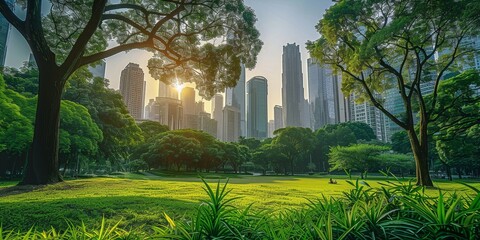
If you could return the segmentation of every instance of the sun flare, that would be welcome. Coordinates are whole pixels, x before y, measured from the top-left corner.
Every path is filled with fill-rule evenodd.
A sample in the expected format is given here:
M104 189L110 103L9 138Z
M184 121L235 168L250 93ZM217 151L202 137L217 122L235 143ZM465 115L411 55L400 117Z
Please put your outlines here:
M172 86L176 89L178 93L181 93L182 89L184 88L185 84L181 83L179 83L178 81L172 84Z

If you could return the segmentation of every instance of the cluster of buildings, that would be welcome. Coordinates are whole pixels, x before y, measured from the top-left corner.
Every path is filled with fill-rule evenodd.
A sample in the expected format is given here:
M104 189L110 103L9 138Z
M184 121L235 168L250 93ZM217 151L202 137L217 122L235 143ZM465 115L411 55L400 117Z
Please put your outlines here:
M308 100L304 95L302 64L299 46L294 43L283 46L282 67L282 106L277 105L273 107L274 119L268 120L268 86L266 77L256 76L245 82L245 70L243 66L240 78L235 88L226 89L225 94L216 94L211 101L211 114L206 112L202 101L197 101L194 87L185 87L180 93L173 87L160 82L158 97L149 101L145 108L143 103L145 83L143 79L143 72L137 64L130 63L122 72L120 89L129 110L134 118L158 121L172 129L188 128L202 130L211 134L221 140L230 142L236 141L241 137L262 139L273 136L275 130L289 126L310 128L315 131L329 124L335 124L349 121L364 122L370 126L380 141L389 142L392 135L401 129L368 101L358 102L355 94L346 95L341 91L342 81L342 74L336 72L329 66L320 64L311 58L307 59ZM377 97L382 98L386 109L394 115L400 116L404 112L402 99L394 88ZM427 81L421 84L423 93L427 94L433 91L433 81ZM476 54L471 63L463 66L480 69L480 60ZM466 44L473 44L480 49L480 38L476 37L468 40Z
M151 99L145 106L144 102L145 84L143 70L136 63L129 63L121 73L120 90L128 110L135 119L157 121L173 130L180 129L194 129L204 131L224 141L237 141L241 135L260 139L268 137L268 128L267 79L260 76L254 77L247 82L245 80L245 70L242 65L241 75L236 87L227 89L225 95L216 94L211 101L211 113L206 112L203 100L197 101L195 88L185 87L179 91L175 87L159 82L158 97Z

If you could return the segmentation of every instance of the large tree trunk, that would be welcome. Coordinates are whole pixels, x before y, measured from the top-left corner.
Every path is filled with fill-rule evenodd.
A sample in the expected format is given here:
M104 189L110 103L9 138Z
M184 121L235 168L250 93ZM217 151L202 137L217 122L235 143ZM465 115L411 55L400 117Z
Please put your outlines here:
M37 106L34 130L34 136L32 145L28 157L24 176L21 185L25 185L30 184L35 185L55 183L62 181L59 171L59 163L58 159L59 145L59 121L61 98L64 82L58 75L53 67L49 69L39 69L39 85Z
M413 152L416 166L416 176L417 180L416 184L420 186L433 186L433 183L430 177L428 163L429 165L428 150L428 140L427 129L421 126L420 127L420 131L421 133L418 138L415 131L413 128L407 131L408 133L411 145L412 151Z

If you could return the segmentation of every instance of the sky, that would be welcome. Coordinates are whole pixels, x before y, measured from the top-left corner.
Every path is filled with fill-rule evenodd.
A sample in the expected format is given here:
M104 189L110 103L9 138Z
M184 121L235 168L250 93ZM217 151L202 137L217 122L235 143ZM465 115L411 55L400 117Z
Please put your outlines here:
M268 99L269 119L273 119L273 106L282 104L281 88L282 82L282 47L288 43L295 43L300 45L302 61L304 81L305 97L308 98L307 85L306 59L310 56L305 48L305 43L309 40L316 40L319 36L315 28L315 26L321 18L324 12L329 6L333 4L331 0L245 0L245 4L253 8L258 19L256 26L261 35L260 37L264 44L262 49L258 56L256 68L246 71L246 81L255 76L264 76L268 81ZM155 98L158 93L158 82L149 76L147 67L148 59L152 56L149 52L142 50L133 50L126 53L121 53L106 59L106 77L110 82L110 88L119 89L120 76L121 72L129 62L138 63L145 73L146 87L146 104L148 99ZM29 56L29 50L28 46L19 33L13 30L9 38L6 63L7 66L16 67L22 66L24 61L27 61ZM207 101L205 105L207 111L210 111L210 105ZM18 9L17 14L22 15ZM201 99L197 97L197 102Z

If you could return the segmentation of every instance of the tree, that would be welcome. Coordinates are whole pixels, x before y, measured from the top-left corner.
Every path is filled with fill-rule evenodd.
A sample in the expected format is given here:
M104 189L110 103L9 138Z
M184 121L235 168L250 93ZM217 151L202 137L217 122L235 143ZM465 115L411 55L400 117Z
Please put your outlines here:
M153 121L146 121L139 124L138 125L138 126L142 131L143 136L145 140L150 139L150 138L155 136L155 135L169 131L168 126L160 124L159 122Z
M28 101L25 97L13 91L6 89L6 86L2 76L0 74L0 178L6 176L6 172L9 171L11 175L15 175L15 173L23 164L22 160L25 156L26 150L30 144L33 134L33 130L31 120L23 114L20 106L18 106L18 102L12 99L12 95L23 101Z
M382 153L378 157L379 163L385 171L385 173L389 174L392 173L400 174L401 177L404 177L405 173L408 173L414 170L415 170L415 163L413 157L413 155L409 154Z
M251 151L255 151L257 149L261 146L261 141L257 139L253 138L246 138L241 136L239 139L238 143L241 145L247 146Z
M369 141L377 139L377 137L374 132L372 128L367 124L363 122L353 122L349 121L349 122L342 123L339 125L345 125L345 126L350 128L355 135L356 139L358 140L362 140Z
M455 64L458 63L474 51L465 41L469 36L474 36L478 32L480 19L480 5L478 1L470 0L431 0L423 1L409 0L405 1L387 0L340 0L327 10L323 18L316 27L321 36L318 40L307 44L310 53L322 63L331 65L342 74L343 91L356 95L358 101L367 100L382 112L397 125L406 130L415 159L416 167L417 185L433 186L429 173L428 140L427 126L432 122L432 113L435 109L437 100L440 80L449 72L454 71ZM380 95L384 90L394 88L403 102L403 113L396 116L386 109ZM430 80L433 84L432 100L430 104L426 104L423 83ZM417 128L415 119L418 114L420 123Z
M330 133L339 128L343 128L347 127L348 128L352 131L355 136L356 140L360 140L369 141L376 139L376 136L373 130L368 124L361 122L353 122L349 121L349 122L340 123L340 124L327 125L323 128Z
M6 0L0 0L0 11L5 18L25 39L30 47L38 67L39 75L38 101L35 122L33 141L24 177L21 184L43 184L61 181L58 171L59 119L61 97L67 81L76 70L83 66L95 63L104 58L133 49L147 49L154 52L154 58L149 61L149 66L152 76L168 83L176 81L195 81L200 93L208 98L218 91L234 86L240 74L240 62L249 68L253 68L262 43L254 26L256 18L252 10L244 5L242 0L155 0L110 2L106 0L87 0L81 4L75 1L51 1L52 5L48 14L41 12L42 0L24 0L19 2L27 9L25 19L20 19L8 6ZM107 49L109 40L117 41L117 46Z
M408 135L406 131L400 131L393 134L392 135L391 140L392 150L399 153L412 153Z
M478 93L480 90L480 77L477 71L470 70L441 82L436 104L436 110L432 115L433 123L429 130L431 135L433 135L436 142L436 149L439 154L439 159L446 171L448 178L452 179L451 168L455 168L460 179L463 171L469 172L480 167L478 156L480 150L478 136L478 126L480 123L480 96ZM426 101L431 102L431 96L427 96ZM473 174L478 174L478 171Z
M338 125L328 125L323 128L319 129L314 133L317 139L317 144L316 144L312 154L316 159L317 166L321 168L322 171L327 172L329 167L328 166L328 154L331 147L336 146L347 146L356 143L357 139L354 132L348 127L345 125L336 124Z
M103 135L101 130L93 120L85 107L79 104L67 100L63 100L61 104L60 125L61 123L60 134L60 153L66 158L63 160L64 168L64 176L66 170L71 162L72 158L76 160L74 170L76 176L80 173L80 161L79 163L80 156L95 157L98 151L99 145L103 139Z
M10 160L10 173L18 172L24 164L23 162L27 154L27 150L32 141L33 133L33 123L35 116L36 97L30 97L33 93L22 91L22 94L10 89L15 89L23 83L35 78L29 73L18 76L6 75L8 80L8 84L0 83L0 98L12 104L6 105L2 104L0 108L2 115L11 117L5 122L12 122L6 128L7 132L0 132L0 142L7 141L5 160ZM92 157L98 150L98 145L102 140L102 133L91 117L86 108L79 104L67 100L63 100L61 106L60 151L64 166L64 174L72 158L77 160L75 169L79 170L79 165L78 160L80 155ZM12 88L12 80L18 81L16 87Z
M179 172L182 166L190 166L194 165L199 161L201 153L200 150L200 143L195 139L182 136L178 134L168 132L157 136L153 144L149 147L149 151L143 155L143 157L150 167L155 168L162 166L169 168L174 166Z
M108 80L100 78L92 78L90 73L84 69L76 71L75 75L70 78L68 87L62 99L70 100L85 106L95 122L99 127L103 134L103 139L99 145L99 150L96 157L97 161L108 161L114 165L118 165L119 161L126 158L130 152L130 150L143 140L141 129L137 125L128 112L120 94L115 90L108 88Z
M230 142L228 143L224 143L224 150L225 154L224 157L225 163L230 165L235 173L238 173L239 171L240 166L250 158L250 153L248 147L239 144L234 142Z
M280 152L288 161L290 166L291 174L294 175L294 166L297 161L302 157L304 157L312 151L316 143L316 139L313 133L310 128L290 127L285 127L287 128L278 129L273 133L276 135L272 143L277 146Z
M373 170L378 168L379 164L379 154L390 149L384 146L380 146L367 144L355 144L357 145L345 146L339 146L331 148L329 155L329 162L331 166L330 171L340 170L353 171L359 171L362 179L366 178L369 171Z

